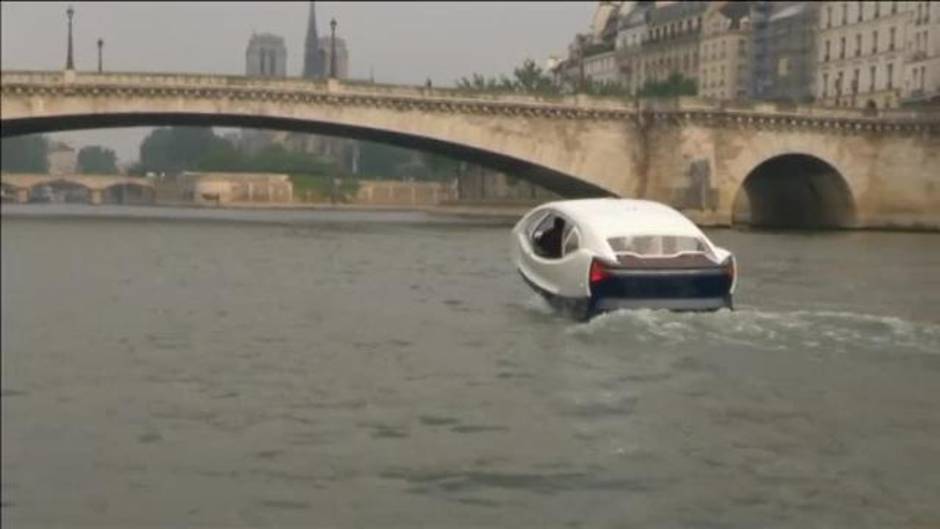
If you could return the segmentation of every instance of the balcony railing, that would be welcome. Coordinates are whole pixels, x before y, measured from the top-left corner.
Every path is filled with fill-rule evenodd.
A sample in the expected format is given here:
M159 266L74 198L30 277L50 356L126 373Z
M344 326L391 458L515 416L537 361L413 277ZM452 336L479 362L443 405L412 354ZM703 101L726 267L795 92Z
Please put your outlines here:
M589 57L603 53L613 51L615 47L614 41L608 43L604 42L590 45L585 47L583 51L584 57Z

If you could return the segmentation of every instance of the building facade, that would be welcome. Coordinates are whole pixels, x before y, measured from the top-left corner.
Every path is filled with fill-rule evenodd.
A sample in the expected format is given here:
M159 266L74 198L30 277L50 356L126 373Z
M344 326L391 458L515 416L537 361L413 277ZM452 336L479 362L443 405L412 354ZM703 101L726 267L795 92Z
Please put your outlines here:
M336 36L335 41L335 46L336 64L335 77L339 79L349 79L349 53L346 45L346 41L342 38ZM324 77L329 77L333 71L331 66L332 50L332 37L327 36L319 38L319 52L321 57L320 61L323 66Z
M697 81L699 74L699 53L703 16L708 6L707 2L677 2L657 6L650 13L645 39L641 44L643 48L642 75L644 82L662 82L677 74Z
M77 153L75 149L68 145L62 142L53 142L50 146L47 152L47 157L48 173L51 175L70 175L77 173Z
M831 1L820 4L816 83L816 102L826 106L876 108L895 107L899 105L904 76L906 31L911 28L916 2L900 1L877 1L835 2Z
M246 75L250 76L271 77L286 77L287 49L282 37L268 33L262 34L252 34L246 52Z
M293 186L287 174L261 173L188 172L184 172L179 177L178 184L184 198L199 204L248 203L290 203L293 198Z
M251 35L246 51L245 74L249 76L262 77L286 77L287 48L282 37L268 33L264 33ZM274 140L276 132L266 130L243 129L233 143L246 151L254 153L270 145Z
M302 74L302 78L313 79L324 77L325 72L319 47L319 40L317 28L315 2L310 1L309 6L304 51L304 60Z
M354 174L358 171L359 147L358 141L333 137L299 133L283 133L274 135L273 141L283 144L290 150L308 153L328 159ZM310 1L309 5L305 43L302 77L306 79L323 79L329 76L331 72L330 65L332 46L331 36L319 37L317 23L315 2ZM346 41L338 36L335 41L336 47L336 77L342 79L349 78L349 53Z
M654 2L637 2L630 11L621 15L619 22L619 29L615 46L621 82L630 94L634 95L642 88L645 81L643 74L643 46L648 30L648 22L651 10L654 6Z
M914 6L906 33L906 50L901 100L902 105L925 104L940 104L940 1L918 1Z
M775 2L767 24L767 63L769 67L763 74L764 82L762 92L752 95L755 99L799 102L809 102L815 98L815 76L817 61L817 46L819 2Z
M702 17L701 41L699 52L699 77L698 92L699 96L722 100L743 99L748 97L750 76L750 41L751 37L750 16L750 2L712 2Z

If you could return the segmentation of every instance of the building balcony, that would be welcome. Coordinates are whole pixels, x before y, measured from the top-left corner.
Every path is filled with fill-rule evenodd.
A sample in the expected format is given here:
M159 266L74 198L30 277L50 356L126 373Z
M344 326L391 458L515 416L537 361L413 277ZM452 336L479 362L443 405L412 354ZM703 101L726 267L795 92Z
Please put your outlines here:
M583 53L584 57L589 57L612 51L615 49L615 44L612 40L611 42L607 42L589 45L584 48Z

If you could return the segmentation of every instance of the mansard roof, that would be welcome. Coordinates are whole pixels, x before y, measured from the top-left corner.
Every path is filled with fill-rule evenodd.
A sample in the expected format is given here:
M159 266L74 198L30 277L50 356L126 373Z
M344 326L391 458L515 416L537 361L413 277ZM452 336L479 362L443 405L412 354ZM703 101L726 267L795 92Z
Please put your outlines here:
M662 24L684 19L702 14L708 7L708 2L675 2L666 5L658 6L651 10L649 23L654 24Z

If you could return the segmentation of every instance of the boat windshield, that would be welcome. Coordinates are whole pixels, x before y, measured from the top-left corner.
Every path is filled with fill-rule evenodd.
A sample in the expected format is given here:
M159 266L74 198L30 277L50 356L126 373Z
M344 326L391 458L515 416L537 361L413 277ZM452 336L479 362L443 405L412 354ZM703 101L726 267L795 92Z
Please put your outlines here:
M608 238L607 242L615 253L628 253L646 257L660 257L677 255L683 253L709 253L709 247L705 242L698 238L690 236L660 235L643 235L639 236L628 236Z

